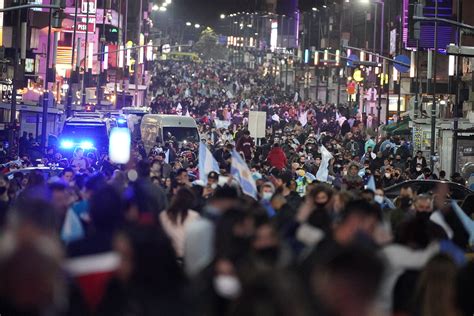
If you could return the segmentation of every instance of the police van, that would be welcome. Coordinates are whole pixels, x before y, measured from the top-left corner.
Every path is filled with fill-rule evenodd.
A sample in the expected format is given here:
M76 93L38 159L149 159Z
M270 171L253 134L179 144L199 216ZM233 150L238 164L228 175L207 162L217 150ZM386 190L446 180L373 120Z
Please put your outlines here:
M99 115L78 115L80 116L70 117L65 121L63 129L59 138L59 147L61 152L66 153L72 153L78 146L86 151L96 151L99 153L107 153L108 151L110 125L109 120L105 119Z
M175 115L148 114L143 117L141 124L141 132L142 140L148 153L157 143L165 144L164 143L171 141L181 144L188 142L198 143L200 138L196 122L192 117Z

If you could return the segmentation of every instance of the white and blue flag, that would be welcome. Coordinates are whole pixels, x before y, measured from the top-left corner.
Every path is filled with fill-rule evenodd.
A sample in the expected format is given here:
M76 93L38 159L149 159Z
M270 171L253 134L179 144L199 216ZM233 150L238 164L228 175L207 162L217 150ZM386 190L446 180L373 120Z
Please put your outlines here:
M84 238L85 234L84 229L78 215L70 207L67 211L65 219L63 226L61 230L61 238L66 244L80 239Z
M373 175L371 176L370 177L366 186L366 188L374 192L376 191L376 188L375 179Z
M219 173L219 167L218 163L210 151L204 143L200 142L199 153L199 161L198 163L200 179L206 184L207 184L207 177L209 173L214 171L215 172Z
M469 243L472 247L474 244L474 222L464 211L456 202L455 200L452 200L451 203L452 208L455 213L461 222L469 236Z
M255 181L252 176L252 174L249 169L245 161L235 149L232 152L231 175L238 181L242 189L243 193L257 199L257 189Z
M323 144L320 148L321 156L321 162L318 170L316 174L316 179L321 182L328 182L329 168L329 163L330 161L333 157L331 153L326 149L324 145Z

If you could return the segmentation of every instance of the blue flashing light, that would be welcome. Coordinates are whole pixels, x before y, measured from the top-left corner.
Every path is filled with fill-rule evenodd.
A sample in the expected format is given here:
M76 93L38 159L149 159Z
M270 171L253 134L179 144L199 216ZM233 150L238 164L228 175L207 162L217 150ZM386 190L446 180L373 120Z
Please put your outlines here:
M89 150L94 148L94 144L92 142L88 141L83 141L80 143L80 147L84 149L85 150Z
M117 123L120 124L126 124L126 119L122 118L118 118L120 119L117 119Z
M74 142L70 140L62 140L60 144L61 148L68 149L72 149L74 146Z

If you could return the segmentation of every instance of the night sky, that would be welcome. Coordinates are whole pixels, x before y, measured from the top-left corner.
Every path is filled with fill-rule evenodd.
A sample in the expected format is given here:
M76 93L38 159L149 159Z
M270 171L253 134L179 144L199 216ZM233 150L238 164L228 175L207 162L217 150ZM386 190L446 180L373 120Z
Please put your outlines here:
M173 4L176 18L201 24L215 26L219 21L219 15L222 13L227 14L242 11L247 11L251 12L260 11L260 8L264 7L266 0L173 0ZM342 0L277 0L279 11L283 11L288 7L292 7L291 3L297 2L300 10L305 11L310 11L313 6L319 6L325 3ZM282 12L276 12L281 14Z

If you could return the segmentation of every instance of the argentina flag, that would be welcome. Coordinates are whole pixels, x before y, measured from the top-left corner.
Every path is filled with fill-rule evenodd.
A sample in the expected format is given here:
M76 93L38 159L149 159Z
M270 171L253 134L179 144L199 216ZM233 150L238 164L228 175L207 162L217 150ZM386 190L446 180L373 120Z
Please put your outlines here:
M207 147L203 142L200 142L199 153L199 161L198 163L200 179L206 184L207 184L207 178L209 173L213 171L219 173L219 167L218 163L215 159L210 151Z
M237 151L232 150L232 152L231 175L238 181L242 189L243 193L257 199L257 191L256 184L248 167L246 163Z

